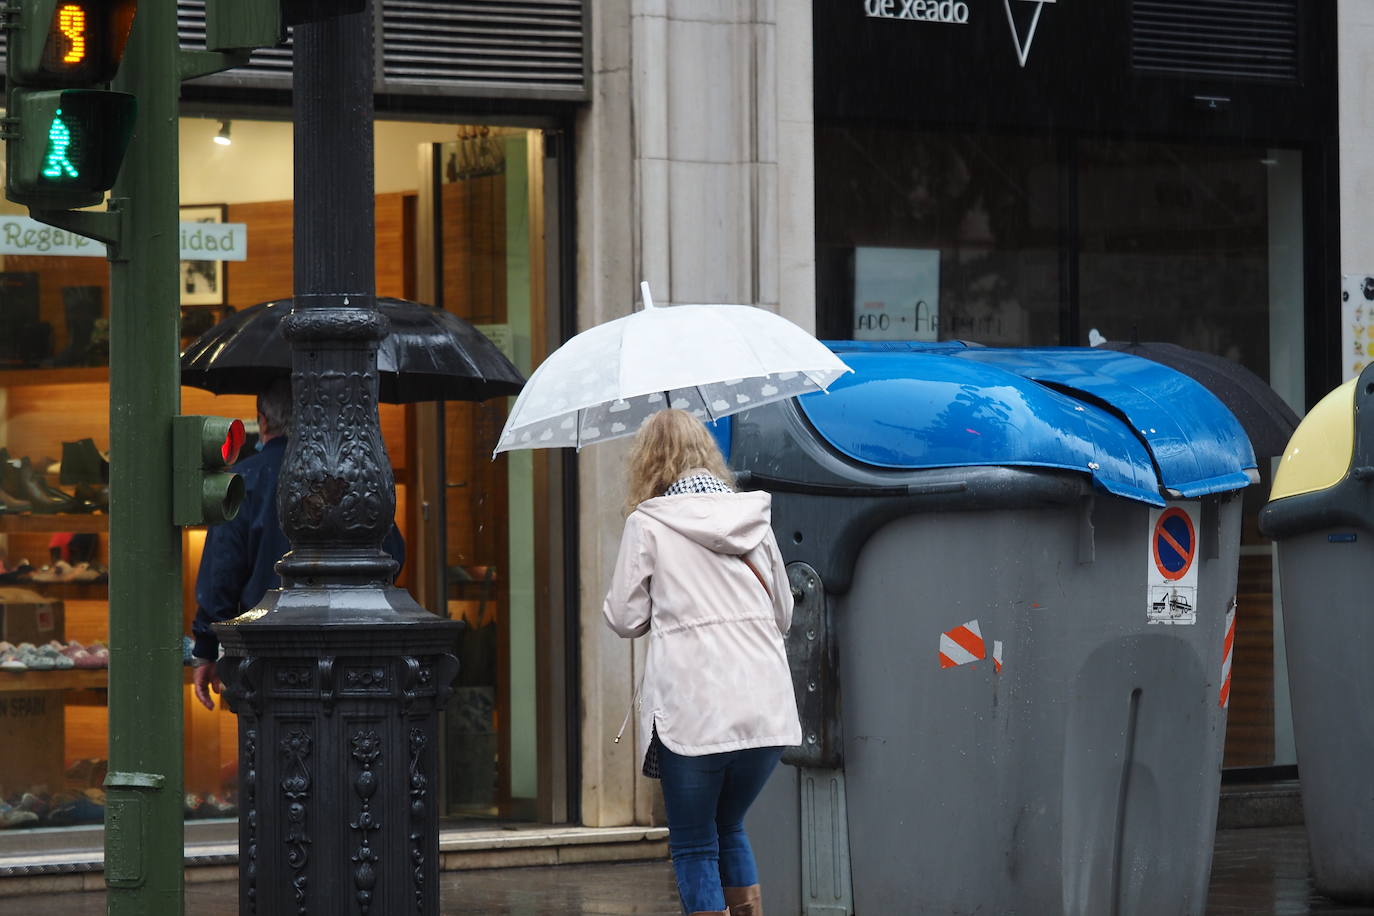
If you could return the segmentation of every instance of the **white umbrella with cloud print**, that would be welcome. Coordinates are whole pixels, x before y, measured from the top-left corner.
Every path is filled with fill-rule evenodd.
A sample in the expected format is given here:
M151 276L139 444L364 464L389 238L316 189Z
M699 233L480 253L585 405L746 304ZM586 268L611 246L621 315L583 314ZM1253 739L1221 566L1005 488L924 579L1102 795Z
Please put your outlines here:
M643 310L596 326L575 336L552 353L529 377L505 424L494 453L523 448L576 447L634 434L647 416L670 405L709 421L775 401L826 388L850 368L811 334L772 312L749 305L685 305L654 307L647 283L641 283Z

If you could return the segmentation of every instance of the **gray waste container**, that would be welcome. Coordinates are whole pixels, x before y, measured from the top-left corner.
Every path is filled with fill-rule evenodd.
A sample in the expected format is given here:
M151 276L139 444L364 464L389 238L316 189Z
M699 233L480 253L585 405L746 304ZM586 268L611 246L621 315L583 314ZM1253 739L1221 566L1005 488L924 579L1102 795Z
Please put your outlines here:
M1374 641L1374 615L1370 597L1374 579L1374 365L1335 390L1315 406L1296 430L1280 463L1269 502L1260 514L1261 532L1277 541L1279 592L1282 604L1292 712L1304 811L1316 887L1327 896L1348 901L1374 901L1374 695L1374 672L1369 655Z
M833 345L856 371L825 393L738 414L722 438L742 483L774 494L774 524L799 599L788 644L803 720L804 744L788 753L748 819L771 914L910 914L1201 914L1204 910L1215 826L1225 722L1223 683L1237 572L1241 490L1256 478L1249 442L1229 411L1195 382L1159 364L1118 353L1077 349L1004 350L946 345Z

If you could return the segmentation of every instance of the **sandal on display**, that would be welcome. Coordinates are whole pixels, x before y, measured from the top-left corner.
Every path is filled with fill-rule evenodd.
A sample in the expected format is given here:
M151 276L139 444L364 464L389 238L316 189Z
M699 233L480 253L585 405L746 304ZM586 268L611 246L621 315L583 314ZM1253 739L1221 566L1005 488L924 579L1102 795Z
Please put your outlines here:
M90 584L108 582L108 571L101 567L87 562L81 562L74 564L69 579L63 580L79 584Z
M66 670L76 667L74 661L65 651L66 646L58 641L54 640L38 648L38 653L53 660L55 669Z
M55 659L48 654L44 653L31 643L24 642L18 646L19 653L18 658L28 669L37 671L54 670L57 666Z
M75 668L82 669L95 669L105 667L105 663L76 640L72 640L60 651L71 660Z
M18 658L20 654L18 647L4 641L0 646L0 670L7 671L19 672L28 670L28 666Z
M37 823L39 819L35 813L14 807L4 802L0 802L0 829L11 829L31 826Z
M73 567L64 560L58 560L51 565L43 567L30 573L29 581L40 584L50 584L70 581L73 573Z

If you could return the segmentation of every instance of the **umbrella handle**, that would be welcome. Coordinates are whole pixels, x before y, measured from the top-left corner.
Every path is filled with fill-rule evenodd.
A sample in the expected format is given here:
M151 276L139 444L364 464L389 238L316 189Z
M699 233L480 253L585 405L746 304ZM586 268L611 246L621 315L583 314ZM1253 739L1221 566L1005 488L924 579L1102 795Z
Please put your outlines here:
M641 281L640 285L643 305L647 311L654 308L653 301L647 281Z

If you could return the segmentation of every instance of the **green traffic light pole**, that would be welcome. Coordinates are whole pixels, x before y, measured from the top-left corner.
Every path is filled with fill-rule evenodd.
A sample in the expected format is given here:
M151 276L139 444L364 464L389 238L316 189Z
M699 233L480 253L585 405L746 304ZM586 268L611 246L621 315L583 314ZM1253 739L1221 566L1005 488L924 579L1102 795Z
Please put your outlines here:
M109 748L105 829L105 874L108 914L183 913L183 816L182 531L172 523L172 417L179 413L178 69L175 0L142 0L114 88L134 94L139 100L133 139L112 194L110 208L120 219L120 237L111 248L110 407L111 453Z

